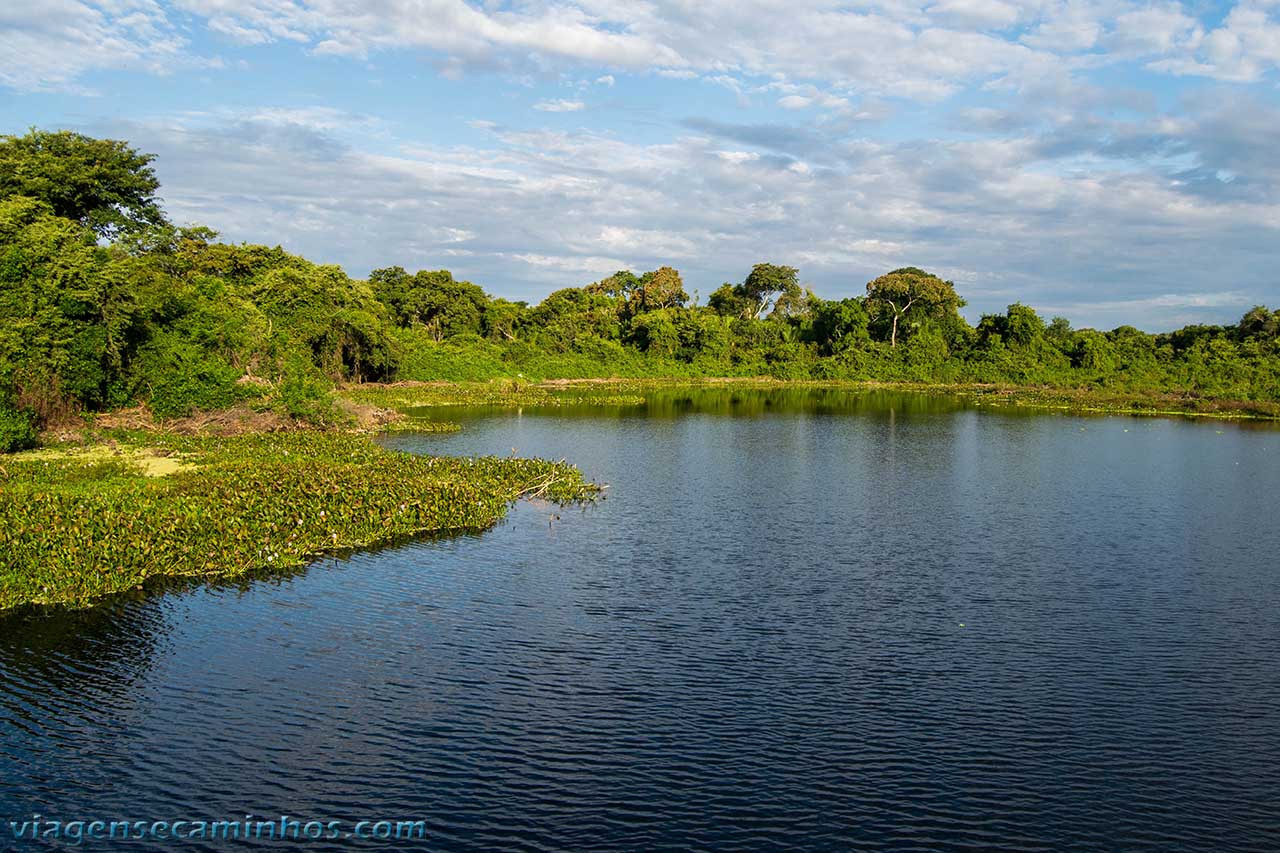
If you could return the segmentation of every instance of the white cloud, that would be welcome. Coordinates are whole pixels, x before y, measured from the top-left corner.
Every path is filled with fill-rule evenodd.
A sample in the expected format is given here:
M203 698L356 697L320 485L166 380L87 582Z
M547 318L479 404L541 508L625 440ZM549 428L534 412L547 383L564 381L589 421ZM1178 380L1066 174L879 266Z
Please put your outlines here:
M1255 81L1280 65L1280 31L1274 0L1240 0L1216 29L1202 26L1189 3L1105 0L887 0L851 6L828 0L743 4L735 0L652 0L642 3L601 0L528 0L501 5L450 0L383 0L372 6L362 0L175 0L171 8L152 0L17 0L0 12L0 83L16 89L70 88L96 68L128 68L162 72L196 61L182 32L189 17L229 43L247 46L294 42L319 55L362 57L385 50L427 53L445 76L458 76L471 66L542 73L557 66L584 66L610 71L594 78L599 85L614 85L614 71L647 72L678 79L738 80L744 75L780 79L840 93L939 100L965 88L997 80L1023 83L1141 57L1153 70L1239 81Z
M1020 11L1015 5L999 0L940 0L927 8L929 14L956 26L967 26L981 29L1004 28L1013 24L1020 18Z
M698 247L690 235L657 229L633 228L607 225L588 235L585 240L575 241L585 251L594 251L600 249L625 256L661 256L675 260L694 256Z
M533 109L545 112L576 112L584 110L586 106L585 102L562 99L555 99L534 104Z
M513 260L526 264L559 272L582 273L593 275L602 275L615 272L628 266L625 261L614 258L591 256L559 255L549 255L525 253L510 255Z
M801 110L811 108L817 108L842 113L852 112L853 106L849 99L818 88L812 85L798 85L782 81L776 81L761 87L761 91L779 91L785 93L777 102L779 106L789 110Z
M1146 7L1123 13L1116 18L1109 45L1112 50L1122 54L1147 55L1166 55L1183 49L1202 35L1197 20L1186 14L1176 5Z
M94 89L81 81L86 73L100 69L134 69L163 74L181 67L219 65L219 60L190 56L186 39L171 25L161 7L150 0L120 0L98 3L75 0L8 0L0 10L0 85L20 91L68 91L91 95Z
M1152 68L1178 74L1206 76L1225 81L1250 82L1258 80L1265 74L1280 68L1280 22L1274 14L1277 4L1268 0L1245 0L1231 10L1220 27L1204 32L1197 27L1187 29L1190 35L1182 41L1182 54L1152 62Z

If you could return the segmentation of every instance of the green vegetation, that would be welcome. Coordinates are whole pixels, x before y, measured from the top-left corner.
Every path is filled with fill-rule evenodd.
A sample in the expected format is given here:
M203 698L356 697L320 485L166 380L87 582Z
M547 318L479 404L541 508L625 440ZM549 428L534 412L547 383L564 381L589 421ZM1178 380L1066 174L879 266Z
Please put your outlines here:
M1280 312L1257 306L1232 326L1194 326L1155 336L1125 325L1110 331L1075 329L1062 317L1047 323L1031 308L1018 303L971 326L958 312L964 303L951 284L918 268L897 269L867 284L865 297L826 301L802 286L795 267L757 263L739 283L725 283L698 306L676 269L665 266L643 274L623 270L598 282L557 290L535 306L496 298L445 270L409 272L396 265L374 271L366 282L268 246L222 244L208 228L172 226L157 205L151 158L122 142L34 130L23 136L0 137L0 450L31 447L39 430L90 414L142 404L162 420L233 406L274 413L291 422L331 426L347 419L330 394L336 386L361 383L610 377L768 377L803 380L1018 386L1066 399L1160 400L1160 408L1268 415L1280 398Z
M521 496L542 496L560 502L584 500L596 492L571 465L538 460L433 458L383 451L363 437L340 433L294 432L219 439L151 433L121 434L111 452L78 448L15 454L0 467L0 610L24 603L83 604L107 594L132 589L151 577L187 576L233 578L261 568L300 566L322 553L372 545L418 534L482 530L501 518L509 502Z
M670 386L669 382L656 380L548 382L536 384L509 380L496 380L487 382L441 383L405 383L390 385L366 385L344 389L340 396L361 404L402 411L420 408L459 406L527 406L556 407L582 405L643 405L647 400L642 394L660 386ZM396 430L404 422L394 422ZM422 431L443 431L429 428ZM691 385L698 380L686 380Z

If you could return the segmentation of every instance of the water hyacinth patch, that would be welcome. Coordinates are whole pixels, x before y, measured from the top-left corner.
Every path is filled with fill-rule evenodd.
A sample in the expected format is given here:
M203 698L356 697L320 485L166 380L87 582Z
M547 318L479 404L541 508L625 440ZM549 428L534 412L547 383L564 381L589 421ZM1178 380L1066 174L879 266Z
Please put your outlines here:
M482 530L500 519L513 499L533 495L564 503L587 500L597 492L570 464L533 459L424 457L382 450L360 435L305 432L218 438L164 435L145 436L152 448L179 455L192 466L166 477L149 477L125 455L119 462L7 457L0 471L0 610L29 603L83 606L100 597L134 588L149 578L162 576L237 577L260 569L298 567L327 552L374 545L419 534Z
M411 432L416 433L458 433L462 428L460 424L450 421L438 421L420 417L405 417L399 420L390 421L379 427L383 433Z

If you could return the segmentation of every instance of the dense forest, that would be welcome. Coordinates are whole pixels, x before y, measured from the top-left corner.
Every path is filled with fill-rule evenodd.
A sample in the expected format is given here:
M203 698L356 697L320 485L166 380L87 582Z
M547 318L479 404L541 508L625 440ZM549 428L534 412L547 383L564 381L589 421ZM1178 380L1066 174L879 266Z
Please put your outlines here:
M1034 385L1133 392L1160 391L1238 400L1280 400L1280 312L1257 306L1233 326L1198 325L1154 336L1127 325L1108 331L1074 329L1064 317L1047 321L1020 303L971 325L958 312L964 303L951 283L915 267L893 270L867 284L864 296L828 301L800 285L795 267L756 263L740 282L721 285L703 305L692 304L679 272L667 266L648 272L621 271L594 283L557 290L535 306L494 297L445 270L378 269L364 281L269 246L219 243L211 229L172 225L159 205L152 158L119 141L33 130L24 135L0 137L0 450L30 446L43 426L86 413L144 404L162 419L238 404L276 408L292 416L322 423L335 417L329 393L336 383L371 381L616 376L744 376Z

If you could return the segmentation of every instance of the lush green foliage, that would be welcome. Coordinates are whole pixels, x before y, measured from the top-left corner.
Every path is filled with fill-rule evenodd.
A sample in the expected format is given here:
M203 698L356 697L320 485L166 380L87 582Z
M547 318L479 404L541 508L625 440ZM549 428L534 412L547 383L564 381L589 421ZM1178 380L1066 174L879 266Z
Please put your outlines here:
M6 453L29 448L35 446L37 439L37 433L34 420L28 412L15 409L7 404L0 404L0 453Z
M207 228L174 228L158 211L149 157L120 142L33 131L25 136L0 138L0 450L29 445L32 429L80 414L143 404L164 419L235 405L275 410L292 418L326 425L338 419L328 394L335 384L400 381L631 377L767 376L790 379L1035 385L1116 395L1174 394L1193 399L1280 401L1280 313L1259 306L1231 326L1195 326L1155 336L1127 326L1110 331L1076 330L1062 317L1046 324L1031 307L1016 304L971 326L958 312L963 303L952 284L915 267L895 270L868 283L865 296L829 302L802 287L796 268L762 262L697 305L675 268L618 272L596 283L556 290L535 306L489 297L481 287L442 270L410 272L396 266L374 271L366 282L268 246L220 244Z
M163 477L146 477L132 455L42 451L8 457L0 471L0 609L27 602L77 604L134 587L153 576L235 577L263 567L298 566L319 554L423 533L483 529L502 517L509 502L520 496L541 495L564 503L588 498L595 492L570 465L537 460L432 458L384 451L363 438L341 433L293 433L217 439L152 434L122 437L182 458L189 468Z
M114 235L164 223L164 218L155 195L160 185L150 166L153 156L138 153L120 141L95 139L67 131L46 132L34 130L23 136L0 136L0 199L19 196L41 199L50 205L55 215L75 221L90 228L98 235Z
M889 317L890 329L889 341L891 347L896 346L900 321L916 306L917 327L924 318L945 322L949 320L956 326L957 310L964 302L959 299L952 284L920 269L910 267L892 271L866 284L867 303L883 316Z

